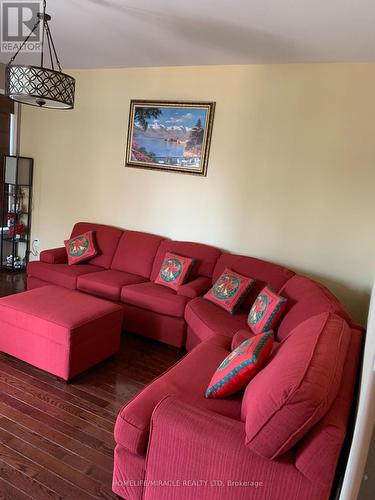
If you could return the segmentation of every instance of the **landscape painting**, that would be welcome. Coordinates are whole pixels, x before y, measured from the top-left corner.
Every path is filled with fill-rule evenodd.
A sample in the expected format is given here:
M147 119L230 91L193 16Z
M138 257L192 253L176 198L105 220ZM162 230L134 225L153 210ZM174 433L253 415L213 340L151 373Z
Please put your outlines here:
M158 101L139 101L131 100L130 107L129 125L126 158L126 165L132 167L155 169L202 175L206 175L215 103L211 102L189 103Z

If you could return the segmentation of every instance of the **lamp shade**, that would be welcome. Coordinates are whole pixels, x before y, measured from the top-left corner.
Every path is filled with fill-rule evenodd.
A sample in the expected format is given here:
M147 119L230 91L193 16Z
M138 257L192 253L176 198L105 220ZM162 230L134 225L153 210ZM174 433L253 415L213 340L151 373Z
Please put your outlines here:
M42 67L26 65L8 65L6 68L6 95L13 100L22 103L45 108L58 109L72 109L74 106L75 84L75 79L67 74L55 70Z

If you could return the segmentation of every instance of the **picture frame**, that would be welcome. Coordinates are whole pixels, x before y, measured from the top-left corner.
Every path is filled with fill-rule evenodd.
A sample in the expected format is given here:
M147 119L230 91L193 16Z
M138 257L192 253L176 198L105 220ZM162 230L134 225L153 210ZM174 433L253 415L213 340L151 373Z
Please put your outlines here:
M215 107L215 102L189 102L145 100L131 100L130 106L125 165L129 167L182 173L203 176L207 176L207 171Z

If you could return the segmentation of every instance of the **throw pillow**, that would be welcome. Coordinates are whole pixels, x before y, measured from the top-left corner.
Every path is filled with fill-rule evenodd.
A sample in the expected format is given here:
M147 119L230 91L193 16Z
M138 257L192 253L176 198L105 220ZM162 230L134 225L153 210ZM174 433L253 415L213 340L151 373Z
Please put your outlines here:
M270 329L274 329L277 323L284 311L286 306L286 298L283 297L272 291L270 287L266 286L258 295L250 311L248 318L248 325L254 334L258 334L269 330Z
M255 283L254 279L244 276L236 272L226 268L210 290L204 295L204 298L218 305L230 313L233 313L243 300L251 287Z
M273 344L273 331L271 330L263 334L255 336L246 340L234 350L230 354L220 365L215 372L206 392L206 398L219 398L228 396L238 391L246 385L260 370L269 356L271 352Z
M77 264L88 260L96 256L98 252L96 245L93 231L87 231L87 232L65 241L64 242L66 248L68 259L68 264L71 265Z
M189 274L194 263L194 259L190 258L167 252L165 255L160 271L156 279L155 278L155 283L169 287L176 290L185 282Z

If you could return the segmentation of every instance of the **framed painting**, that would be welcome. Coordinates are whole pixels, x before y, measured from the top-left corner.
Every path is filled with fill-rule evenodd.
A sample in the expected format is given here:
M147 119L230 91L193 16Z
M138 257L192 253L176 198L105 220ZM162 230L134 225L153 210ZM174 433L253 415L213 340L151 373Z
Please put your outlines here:
M126 154L126 166L140 168L169 171L206 176L215 106L215 102L181 102L132 100L130 104L129 124Z

